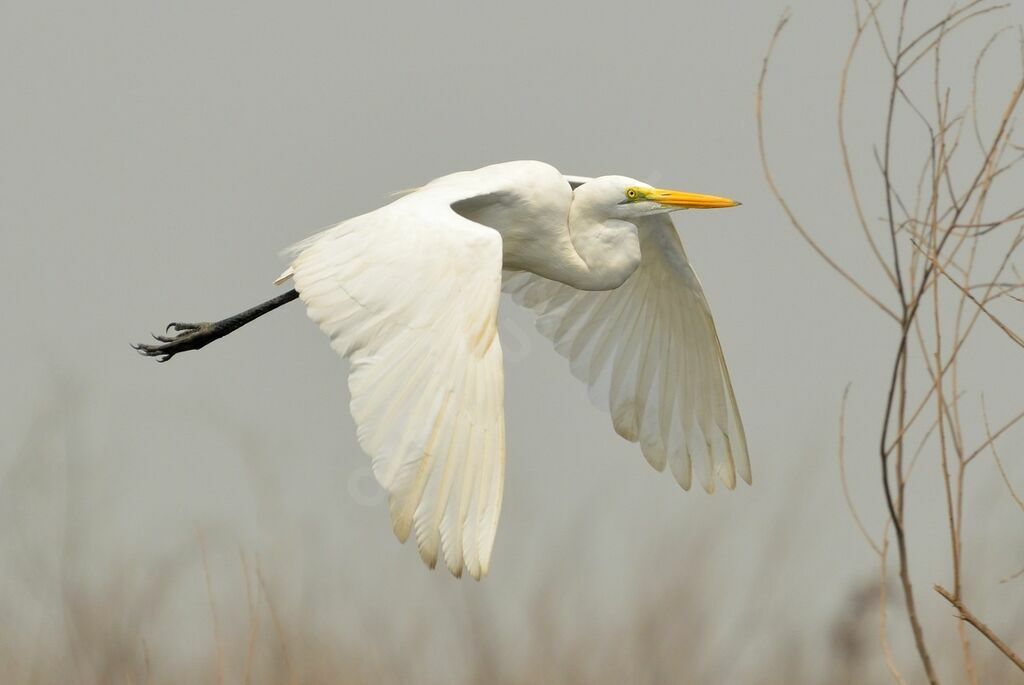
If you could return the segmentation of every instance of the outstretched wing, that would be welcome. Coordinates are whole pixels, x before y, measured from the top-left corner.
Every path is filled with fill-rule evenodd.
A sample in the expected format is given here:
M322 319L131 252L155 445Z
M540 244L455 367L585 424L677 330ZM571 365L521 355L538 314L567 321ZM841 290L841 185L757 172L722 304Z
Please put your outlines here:
M371 457L375 476L388 493L394 530L403 543L413 531L423 560L433 569L441 552L451 572L459 577L465 568L477 580L488 570L501 504L505 453L502 355L496 324L501 279L502 245L499 233L453 213L443 193L420 191L364 216L345 222L295 246L292 266L281 278L292 277L310 316L331 339L332 348L351 361L350 375L351 411L357 425L359 444Z
M667 214L642 219L638 224L642 263L623 285L612 291L586 292L525 272L507 273L504 288L518 303L536 310L538 330L553 341L557 350L569 360L573 374L590 385L595 401L607 401L616 432L628 440L639 443L648 462L660 472L667 464L681 487L689 489L694 469L703 488L712 493L716 478L729 488L734 488L737 474L750 484L751 474L744 432L717 332L700 283L688 261L677 232Z

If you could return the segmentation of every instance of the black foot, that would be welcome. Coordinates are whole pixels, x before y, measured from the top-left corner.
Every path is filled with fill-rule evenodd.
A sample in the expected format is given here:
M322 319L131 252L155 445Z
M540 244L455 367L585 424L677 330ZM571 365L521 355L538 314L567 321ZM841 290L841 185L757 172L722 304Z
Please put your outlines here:
M199 349L221 336L212 323L184 323L172 322L165 328L165 335L173 330L174 334L169 336L152 334L152 336L159 344L136 344L130 345L143 356L156 357L158 362L166 362L176 354L182 352Z

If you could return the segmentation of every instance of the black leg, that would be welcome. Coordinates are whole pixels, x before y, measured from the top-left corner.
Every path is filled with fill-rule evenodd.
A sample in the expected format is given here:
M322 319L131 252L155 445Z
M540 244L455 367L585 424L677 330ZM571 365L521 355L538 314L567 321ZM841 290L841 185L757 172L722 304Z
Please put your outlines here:
M281 295L240 313L216 322L190 323L171 322L165 329L165 335L152 335L158 344L135 344L131 346L144 356L156 357L158 362L166 362L178 353L191 350L197 350L214 341L225 336L261 316L299 297L298 292L293 289Z

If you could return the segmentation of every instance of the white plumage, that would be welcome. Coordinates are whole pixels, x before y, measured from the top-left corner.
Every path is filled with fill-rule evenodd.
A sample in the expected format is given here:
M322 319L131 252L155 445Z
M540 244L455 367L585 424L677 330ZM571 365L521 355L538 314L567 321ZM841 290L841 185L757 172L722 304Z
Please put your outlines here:
M277 282L292 278L310 316L330 338L333 349L351 362L349 389L360 445L371 457L375 476L388 493L394 530L402 542L413 533L423 560L432 568L441 555L452 574L482 577L488 571L501 504L505 457L502 353L496 327L501 287L538 314L537 327L569 359L573 373L607 401L616 432L639 445L648 461L659 471L668 466L682 487L690 487L693 471L705 489L713 492L716 479L732 489L738 475L749 483L752 477L742 425L710 309L667 213L675 209L735 206L730 199L655 189L627 177L571 178L540 162L511 162L442 177L372 212L339 224L292 247L293 262Z
M668 216L638 219L642 263L623 285L611 291L586 292L521 271L507 277L504 288L520 304L538 313L537 329L554 342L557 351L569 359L572 374L589 385L595 402L608 405L616 432L628 440L640 443L643 454L654 469L663 470L667 463L682 488L690 489L693 469L705 490L714 492L716 475L729 489L735 486L737 472L749 484L751 476L745 436L725 362L707 301Z

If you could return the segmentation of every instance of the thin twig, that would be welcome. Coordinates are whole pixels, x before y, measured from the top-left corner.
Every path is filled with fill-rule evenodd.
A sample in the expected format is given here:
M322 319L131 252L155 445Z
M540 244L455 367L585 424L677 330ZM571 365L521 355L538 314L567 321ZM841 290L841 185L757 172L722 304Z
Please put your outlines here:
M996 442L992 434L984 396L982 396L981 400L983 420L985 427L989 446L1001 476L1012 498L1019 508L1024 512L1024 501L1017 493L1011 482L999 456L996 446Z
M856 30L841 72L838 100L837 128L844 169L854 208L863 233L874 256L893 286L897 285L896 277L883 256L868 227L855 178L850 160L849 149L846 141L845 120L845 107L849 72L856 52L868 23L873 20L879 5L869 5L870 11L867 17L861 22L857 0L853 0L858 22Z
M763 61L762 69L758 84L755 104L756 110L758 146L764 175L773 195L785 212L791 223L808 245L830 266L857 290L895 321L900 320L896 313L868 290L836 262L809 234L795 215L777 187L767 159L764 135L763 106L763 93L770 60L779 36L791 16L787 10L781 17L775 29Z
M891 522L887 521L883 528L880 559L879 602L879 631L881 645L886 666L894 680L900 685L907 685L906 681L897 668L888 637L887 623L888 619L887 605L888 597L887 563L887 555L889 543L889 528Z
M1024 419L1024 410L1023 410L993 434L990 434L986 440L965 459L965 463L969 463L975 459L984 449L990 445L994 444L999 437L1022 419Z
M1024 568L1021 568L1020 570L1000 580L1000 583L1006 583L1014 580L1020 577L1024 576Z
M979 619L958 599L951 594L944 588L936 584L933 589L955 607L959 613L959 618L969 623L991 642L995 646L1020 670L1024 672L1024 660Z
M845 500L855 524L868 544L877 555L881 556L882 550L872 538L862 521L855 506L849 491L845 468L845 426L846 406L850 388L849 383L844 390L841 402L841 408L839 420L839 439L838 456L840 479Z
M940 265L934 257L930 255L926 255L929 260L937 271L959 289L964 296L974 304L998 327L1015 343L1024 349L1024 338L1013 331L1007 326L986 307L983 303L978 300L963 286L948 274L945 268ZM915 247L919 250L922 248L912 241Z

